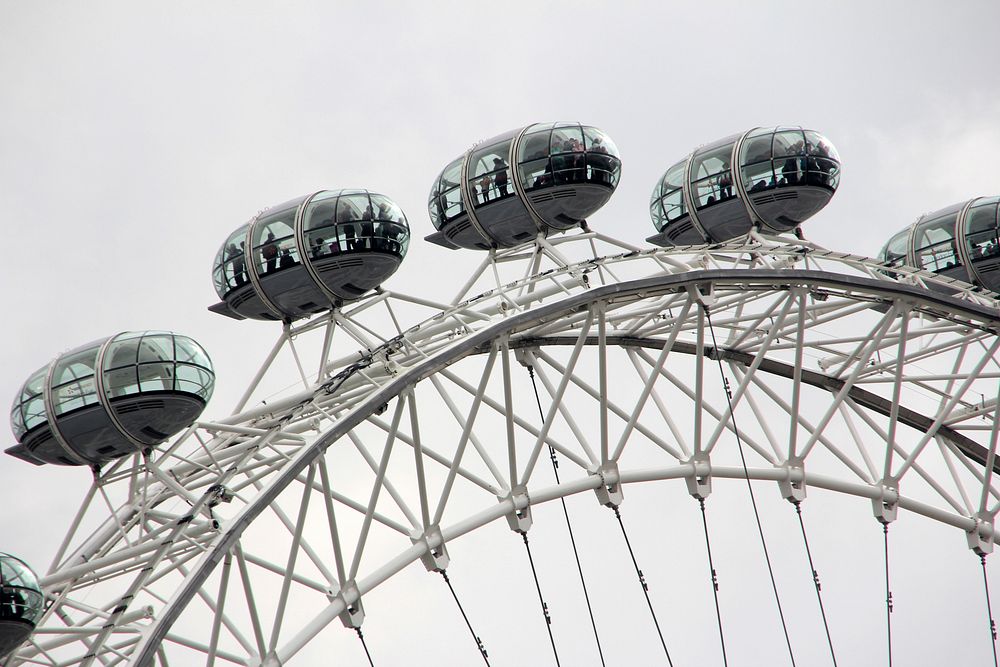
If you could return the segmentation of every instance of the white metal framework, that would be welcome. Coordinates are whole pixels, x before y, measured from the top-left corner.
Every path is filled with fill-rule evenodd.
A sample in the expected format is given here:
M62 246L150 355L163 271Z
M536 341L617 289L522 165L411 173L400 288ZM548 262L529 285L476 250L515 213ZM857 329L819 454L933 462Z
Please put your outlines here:
M52 603L34 636L7 665L290 665L337 620L352 628L363 623L365 596L418 560L431 570L447 568L450 543L505 517L514 530L529 531L535 510L551 500L594 491L600 503L628 506L630 484L681 479L692 496L710 498L716 481L745 478L770 482L789 500L801 501L812 487L869 500L876 518L891 524L900 509L966 532L970 548L991 552L1000 493L996 480L1000 313L995 295L912 268L886 269L873 260L757 235L723 246L642 250L587 230L490 254L449 305L386 291L292 328L287 325L231 417L197 423L167 446L120 460L98 472L42 584ZM280 383L280 359L298 376L299 388L252 404L266 380ZM555 485L540 466L550 447L560 457L562 482ZM732 438L737 431L746 449L747 468L742 467ZM543 420L525 366L537 376ZM728 383L734 413L730 413L719 361ZM350 341L355 353L333 358Z

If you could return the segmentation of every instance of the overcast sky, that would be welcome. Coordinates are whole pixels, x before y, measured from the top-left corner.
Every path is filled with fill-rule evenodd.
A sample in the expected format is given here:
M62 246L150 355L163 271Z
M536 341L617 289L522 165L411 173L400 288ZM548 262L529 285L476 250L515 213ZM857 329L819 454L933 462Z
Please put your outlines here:
M205 310L216 300L211 281L211 261L228 233L263 207L323 188L362 187L388 194L407 212L415 239L404 265L388 284L443 300L480 257L470 251L452 252L421 242L431 228L424 204L432 181L444 165L476 141L541 120L577 120L605 129L619 146L624 164L621 186L607 206L590 220L593 227L636 244L653 232L646 203L659 175L697 145L759 125L798 124L821 131L836 145L844 162L842 187L826 210L805 226L806 237L832 248L869 255L919 214L976 196L1000 193L1000 5L994 2L587 2L289 2L0 2L0 204L5 216L6 259L0 263L0 297L6 309L0 351L0 400L10 403L26 376L66 348L123 330L170 329L196 337L209 350L220 377L208 416L225 416L276 335L274 324L230 321ZM0 515L0 547L46 566L65 523L56 516L75 507L89 482L86 470L38 468L5 457L0 463L0 503L9 510ZM28 509L53 522L53 536L41 536L23 520Z

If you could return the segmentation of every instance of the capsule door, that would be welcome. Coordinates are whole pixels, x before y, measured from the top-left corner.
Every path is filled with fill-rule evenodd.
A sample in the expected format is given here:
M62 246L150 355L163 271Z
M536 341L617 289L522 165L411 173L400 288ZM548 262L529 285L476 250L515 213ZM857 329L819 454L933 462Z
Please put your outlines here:
M969 263L975 281L980 285L994 292L1000 292L1000 234L998 236L1000 197L974 199L963 216L962 226L964 234L964 243L969 259Z
M303 243L307 249L306 260L311 270L327 290L342 300L356 299L380 284L397 269L406 253L409 236L409 229L402 211L387 197L365 191L331 191L318 194L305 205L302 215Z
M432 242L451 247L488 250L491 246L491 240L483 235L471 219L467 210L462 191L462 169L465 159L464 155L445 167L434 186L428 206L433 225L438 231L426 238Z
M279 206L261 215L253 224L250 231L252 265L265 296L287 319L298 319L331 308L331 301L316 285L303 265L295 233L296 216L300 205L309 197L300 197Z
M951 278L969 282L970 276L962 260L955 233L960 211L958 205L936 213L917 222L914 228L911 239L914 266Z
M533 239L541 231L519 197L513 182L510 153L514 133L508 133L497 140L492 140L484 146L476 148L469 153L465 170L466 176L466 192L476 220L483 231L501 247L512 247Z
M734 181L733 166L733 152L738 136L733 136L705 147L695 152L690 159L687 176L690 190L690 200L699 224L712 241L721 242L747 234L752 224L746 208L739 196Z
M574 123L547 123L530 126L524 130L515 142L515 158L518 165L518 181L530 207L545 226L561 231L577 226L606 203L615 190L620 175L621 163L617 149L609 137L599 129Z

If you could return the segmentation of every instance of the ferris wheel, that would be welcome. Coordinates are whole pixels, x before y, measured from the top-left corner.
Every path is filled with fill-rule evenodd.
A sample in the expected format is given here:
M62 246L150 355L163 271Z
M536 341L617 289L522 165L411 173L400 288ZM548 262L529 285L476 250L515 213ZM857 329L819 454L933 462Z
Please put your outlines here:
M824 206L838 186L839 158L826 138L802 128L757 129L704 146L665 172L650 202L660 247L640 248L605 235L583 222L612 195L621 166L612 140L592 126L552 123L529 126L479 144L446 167L433 186L429 207L440 246L485 250L484 260L450 297L441 301L380 287L406 256L409 222L390 198L363 190L323 191L265 210L226 239L216 259L217 312L231 317L282 321L280 334L230 416L209 420L200 415L215 382L210 360L193 339L167 332L122 333L67 353L30 377L15 404L16 456L37 463L90 466L94 478L49 569L35 584L23 567L20 585L4 573L0 628L14 650L4 665L210 665L379 664L380 643L368 629L379 614L391 619L379 627L436 624L448 644L407 646L413 664L510 664L510 646L541 638L540 649L517 664L623 664L620 613L641 619L649 664L754 664L738 655L749 619L769 626L767 639L779 660L837 664L853 641L837 634L809 543L833 519L809 507L831 497L864 504L879 548L878 662L893 659L892 528L901 516L916 516L965 544L982 570L977 656L996 656L986 563L996 541L1000 310L989 279L997 233L997 201L981 199L921 219L877 260L825 249L785 235ZM718 572L733 550L752 552L758 589L753 609L741 609L725 588L750 572ZM574 589L573 631L558 630L552 600L565 586ZM808 582L810 635L804 638L802 601L789 594L788 579ZM688 557L698 556L663 592L648 581ZM670 521L685 495L694 539L672 540L684 531ZM443 580L434 606L413 574L424 570ZM508 596L512 616L497 623L491 599ZM788 505L779 527L774 504Z

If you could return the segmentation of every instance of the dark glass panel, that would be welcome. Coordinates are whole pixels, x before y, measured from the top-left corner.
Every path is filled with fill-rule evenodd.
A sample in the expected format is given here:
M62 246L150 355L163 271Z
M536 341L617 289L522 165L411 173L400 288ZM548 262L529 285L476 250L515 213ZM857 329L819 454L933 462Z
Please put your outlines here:
M525 190L530 190L551 185L552 181L552 172L550 162L548 158L543 158L521 164L519 168L521 182Z
M521 140L519 146L518 161L523 163L529 161L543 158L548 156L550 143L549 132L546 130L525 135Z
M770 160L772 156L771 149L772 136L768 134L763 136L758 136L746 139L742 145L741 154L741 163L745 165L757 163L766 160Z
M743 184L748 192L754 193L775 187L776 183L772 167L772 163L769 159L768 161L754 164L743 167L742 172Z
M773 150L773 154L775 158L783 156L804 154L804 137L802 131L796 130L794 131L785 131L779 132L774 135Z

